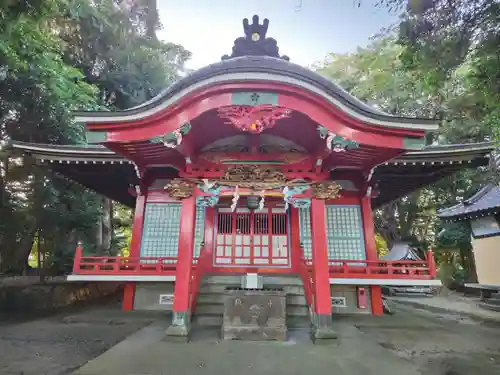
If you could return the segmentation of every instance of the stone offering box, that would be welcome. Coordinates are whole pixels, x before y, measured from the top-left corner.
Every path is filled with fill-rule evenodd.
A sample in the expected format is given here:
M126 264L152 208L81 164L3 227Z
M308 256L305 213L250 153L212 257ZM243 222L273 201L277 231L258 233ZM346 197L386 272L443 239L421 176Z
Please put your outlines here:
M226 340L244 340L259 341L276 340L285 341L287 336L286 317L286 293L281 289L256 289L234 288L227 288L225 291L225 300L222 330L222 337Z

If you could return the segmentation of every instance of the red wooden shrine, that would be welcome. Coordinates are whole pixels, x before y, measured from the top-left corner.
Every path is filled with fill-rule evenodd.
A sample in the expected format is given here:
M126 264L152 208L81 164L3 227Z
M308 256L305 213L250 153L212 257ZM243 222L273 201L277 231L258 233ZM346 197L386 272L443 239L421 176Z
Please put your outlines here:
M317 314L331 314L330 284L366 285L370 292L372 312L379 315L382 311L380 285L400 280L432 283L436 272L431 256L420 262L380 262L376 253L371 201L377 193L377 185L371 178L375 167L411 149L421 147L425 131L437 128L433 121L393 117L370 108L313 73L290 63L278 55L270 56L264 44L269 42L261 25L258 42L245 35L248 50L239 42L241 58L229 57L219 63L194 73L145 105L123 112L77 114L77 121L85 123L89 132L89 140L103 145L133 162L139 181L129 190L137 199L130 258L86 257L77 251L73 276L105 276L126 281L141 281L141 276L171 277L175 282L174 311L187 312L203 274L220 273L296 274L302 278L308 299ZM166 212L165 220L178 213L178 237L172 254L148 247L155 235L171 236L168 225L153 224L155 212ZM201 220L202 235L196 233L196 220ZM168 246L166 241L159 239L156 246ZM128 286L126 293L134 294L134 286ZM204 208L202 215L196 206ZM333 238L328 231L337 232Z
M86 124L88 142L106 147L84 150L94 158L90 163L87 158L63 172L75 180L84 179L84 168L94 168L103 157L118 166L105 172L101 178L82 182L88 186L135 208L130 257L86 257L81 246L77 249L71 280L105 280L125 282L124 310L136 309L138 288L141 283L171 283L175 284L173 306L174 318L184 322L195 309L201 281L205 275L224 274L294 275L301 278L308 306L316 317L332 316L332 299L348 297L336 296L335 288L342 287L354 296L353 310L383 314L381 285L436 285L436 269L431 251L423 261L380 261L377 256L372 207L388 202L446 174L426 173L433 179L416 178L398 185L404 175L387 184L387 176L397 176L396 172L378 173L393 160L404 160L399 164L421 165L422 158L433 159L458 155L458 151L422 151L425 132L437 129L436 121L395 117L371 108L315 73L289 62L287 57L279 55L276 40L266 37L267 27L255 21L236 42L231 56L191 74L141 106L120 112L86 112L76 114L76 121ZM470 163L491 149L485 146L461 155L460 163ZM23 145L25 152L39 152L39 147ZM125 162L132 174L119 168Z

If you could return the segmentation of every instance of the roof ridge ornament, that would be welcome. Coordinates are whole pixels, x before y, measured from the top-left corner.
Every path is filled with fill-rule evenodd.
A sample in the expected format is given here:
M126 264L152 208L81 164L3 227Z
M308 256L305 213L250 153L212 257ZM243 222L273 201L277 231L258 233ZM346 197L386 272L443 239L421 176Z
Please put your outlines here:
M254 15L252 19L252 24L249 24L249 20L246 18L243 19L243 27L245 35L244 37L240 37L235 40L231 55L226 55L222 56L222 60L245 56L266 56L278 58L289 61L289 57L284 55L282 56L279 55L279 49L277 45L277 41L273 38L267 38L266 36L269 24L269 21L266 17L261 25L259 22L259 15Z

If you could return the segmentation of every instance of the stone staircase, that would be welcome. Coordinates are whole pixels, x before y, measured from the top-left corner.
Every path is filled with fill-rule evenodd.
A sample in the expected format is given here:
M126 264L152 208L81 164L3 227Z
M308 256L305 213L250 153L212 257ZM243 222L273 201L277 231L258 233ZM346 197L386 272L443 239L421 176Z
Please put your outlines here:
M198 295L196 311L192 317L192 321L196 326L207 327L221 327L223 319L224 299L224 290L228 287L242 287L243 275L207 275L201 282L199 295ZM280 275L278 276L263 276L263 288L282 288L287 294L286 320L288 329L310 328L309 309L307 304L301 279L297 276L293 275Z
M480 307L491 311L495 311L500 312L500 293L496 292L491 294L491 297L487 298L486 298L481 302L479 304Z

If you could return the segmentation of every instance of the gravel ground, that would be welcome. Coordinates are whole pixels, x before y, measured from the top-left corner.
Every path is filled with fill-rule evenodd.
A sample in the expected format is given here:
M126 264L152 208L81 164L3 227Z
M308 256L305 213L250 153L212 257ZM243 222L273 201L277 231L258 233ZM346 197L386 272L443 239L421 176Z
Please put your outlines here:
M122 313L119 309L119 304L112 303L104 306L87 308L77 312L73 311L38 319L29 318L23 322L21 317L0 320L0 375L58 375L69 374L91 359L101 354L128 336L152 322L151 317Z
M375 324L368 322L354 323L361 331L387 349L401 357L416 364L423 375L493 375L500 374L500 325L487 324L462 316L451 314L435 313L411 307L396 305L394 309L396 314L389 320Z
M399 305L395 307L395 315L376 318L369 317L339 318L349 326L357 327L366 339L411 363L417 365L423 375L500 375L500 325L489 325L464 317L435 313ZM156 319L169 319L164 316L152 316L148 314L122 313L116 303L104 306L87 308L78 312L71 311L54 316L40 318L22 322L0 321L0 375L59 375L68 374L102 353L131 334L148 325ZM336 350L334 345L331 350L334 356Z

